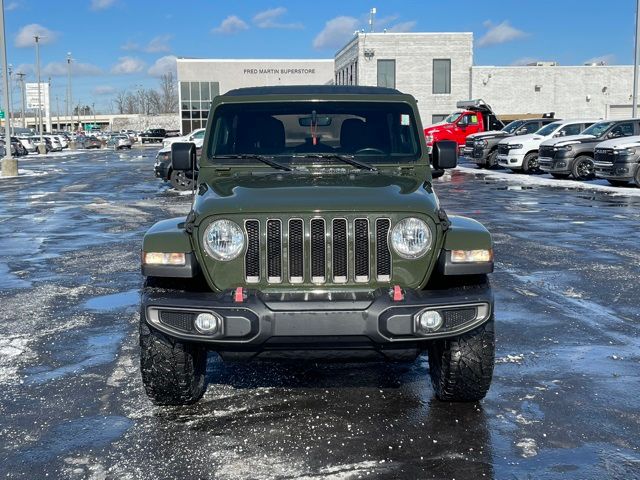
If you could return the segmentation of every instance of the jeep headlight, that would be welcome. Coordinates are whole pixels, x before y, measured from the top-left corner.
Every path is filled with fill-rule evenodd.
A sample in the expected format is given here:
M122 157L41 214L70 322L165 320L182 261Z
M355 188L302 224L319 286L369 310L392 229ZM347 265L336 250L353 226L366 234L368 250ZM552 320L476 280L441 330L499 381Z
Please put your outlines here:
M396 253L401 257L409 259L415 259L421 257L428 251L432 243L432 234L430 229L425 222L417 218L410 217L402 220L395 225L391 233L391 244Z
M204 230L203 241L205 250L214 260L229 261L239 256L244 247L245 241L244 234L241 228L233 221L224 219L220 219L213 222Z

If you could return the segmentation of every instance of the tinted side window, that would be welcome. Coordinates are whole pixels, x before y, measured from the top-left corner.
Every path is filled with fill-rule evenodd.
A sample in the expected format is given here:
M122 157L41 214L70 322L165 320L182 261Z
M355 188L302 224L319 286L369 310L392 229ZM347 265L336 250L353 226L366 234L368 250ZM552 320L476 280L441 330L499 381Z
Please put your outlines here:
M613 127L609 133L608 136L612 138L628 136L632 136L634 133L633 123L623 123Z
M526 130L526 134L530 134L535 132L540 129L540 124L537 122L527 123L523 128L527 129Z
M571 124L573 125L568 125L562 128L558 133L559 133L564 136L575 135L579 134L583 129L583 125L581 124Z

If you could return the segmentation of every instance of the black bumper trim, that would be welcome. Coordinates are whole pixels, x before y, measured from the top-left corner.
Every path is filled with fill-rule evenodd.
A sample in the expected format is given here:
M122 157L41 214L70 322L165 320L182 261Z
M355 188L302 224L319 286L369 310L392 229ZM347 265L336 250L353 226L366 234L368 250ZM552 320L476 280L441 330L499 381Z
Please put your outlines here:
M203 343L221 350L235 349L256 351L262 349L276 338L315 337L320 345L327 337L341 337L346 338L367 337L373 345L398 344L455 336L475 328L490 317L493 309L493 295L488 285L441 290L404 291L404 301L394 302L385 288L371 292L346 294L352 299L342 299L329 292L312 295L303 293L269 294L249 290L243 303L234 303L232 292L210 293L180 292L148 289L142 294L142 313L149 324L168 335L182 340ZM174 329L157 320L161 311L213 312L223 317L224 327L221 333L209 336ZM420 334L414 331L414 315L425 309L455 310L479 307L482 318L476 317L462 324L458 323L429 334ZM329 310L328 303L334 307Z

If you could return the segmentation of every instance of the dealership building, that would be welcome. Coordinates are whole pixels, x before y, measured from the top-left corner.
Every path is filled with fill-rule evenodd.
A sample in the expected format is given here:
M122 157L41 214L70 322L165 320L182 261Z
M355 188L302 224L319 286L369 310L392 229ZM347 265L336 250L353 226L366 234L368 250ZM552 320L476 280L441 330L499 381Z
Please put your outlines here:
M468 32L438 33L366 33L358 32L332 59L286 60L267 60L177 59L182 129L184 133L206 124L210 101L214 96L235 88L250 86L328 84L394 87L417 98L422 120L425 125L439 121L456 109L456 101L477 98L485 100L499 116L508 119L554 112L557 118L622 118L630 116L633 67L600 65L561 66L553 62L543 62L522 66L475 66L473 60L473 34Z

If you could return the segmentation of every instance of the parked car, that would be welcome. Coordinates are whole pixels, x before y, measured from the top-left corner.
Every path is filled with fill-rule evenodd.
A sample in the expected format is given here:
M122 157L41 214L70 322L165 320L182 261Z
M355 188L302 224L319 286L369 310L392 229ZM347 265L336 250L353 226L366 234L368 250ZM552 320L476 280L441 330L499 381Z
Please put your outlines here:
M507 137L525 135L531 134L537 131L545 125L557 121L551 115L541 118L514 120L500 130L484 132L470 135L466 138L465 145L463 149L463 155L470 159L480 167L490 168L497 165L497 150L499 142Z
M61 143L56 136L52 135L46 135L42 137L48 139L51 143L51 150L49 151L54 151L54 152L58 151L62 151L63 148Z
M58 140L57 141L61 144L62 149L64 149L68 148L69 144L68 140L66 137L66 136L60 134L51 135Z
M102 148L102 143L99 139L94 136L84 136L77 140L84 149L98 149Z
M37 151L36 139L34 137L30 136L19 136L17 137L21 144L24 146L28 153L36 153Z
M172 187L179 191L192 190L194 183L197 179L198 173L198 164L202 148L196 148L196 152L197 158L195 171L191 170L187 171L174 169L171 153L172 147L169 145L158 152L154 166L154 172L155 176L170 183Z
M610 139L640 135L640 119L629 119L627 120L608 120L595 123L578 135L552 139L542 142L539 149L539 156L538 161L540 169L551 174L554 178L567 178L571 176L579 180L587 180L595 177L594 152L596 145Z
M145 131L140 134L140 140L142 144L147 143L162 143L163 139L167 137L167 133L165 129L159 128L154 129L150 129Z
M126 135L118 134L113 136L107 141L107 145L112 147L116 150L125 149L131 149L132 145L132 140Z
M26 148L18 138L12 136L11 139L12 148L12 152L14 152L16 156L23 156L28 155L29 152Z
M521 135L500 140L497 147L497 160L499 165L510 169L514 171L521 171L524 173L530 173L539 171L538 164L538 150L541 143L546 140L559 137L564 137L578 134L597 121L572 120L574 121L555 121L544 126L533 134Z
M439 123L428 126L424 129L424 134L429 148L436 142L446 140L455 141L460 148L464 147L466 138L470 135L480 132L498 130L504 127L503 122L499 120L489 105L482 100L471 100L457 102L456 106L459 110L453 113Z
M640 188L640 135L608 140L596 145L594 159L595 171L596 177L605 179L611 184L615 186L626 186L631 180Z
M494 301L487 275L493 271L493 245L489 231L475 220L445 213L431 186L430 160L415 98L402 92L378 87L282 86L237 89L213 99L207 136L215 139L203 160L206 164L198 181L200 188L188 215L160 221L147 230L142 242L141 270L146 279L141 294L139 339L141 379L150 400L159 405L181 405L197 403L206 389L207 350L216 351L223 360L298 358L330 360L379 359L412 362L423 352L428 352L432 390L442 402L478 402L489 391L495 360ZM436 168L454 168L458 160L455 142L434 143L431 160ZM194 155L193 143L173 143L172 162L181 170L189 169Z
M169 147L172 143L179 142L194 142L197 148L202 148L203 143L206 130L205 128L199 128L184 136L174 137L170 137L163 140L163 148Z

